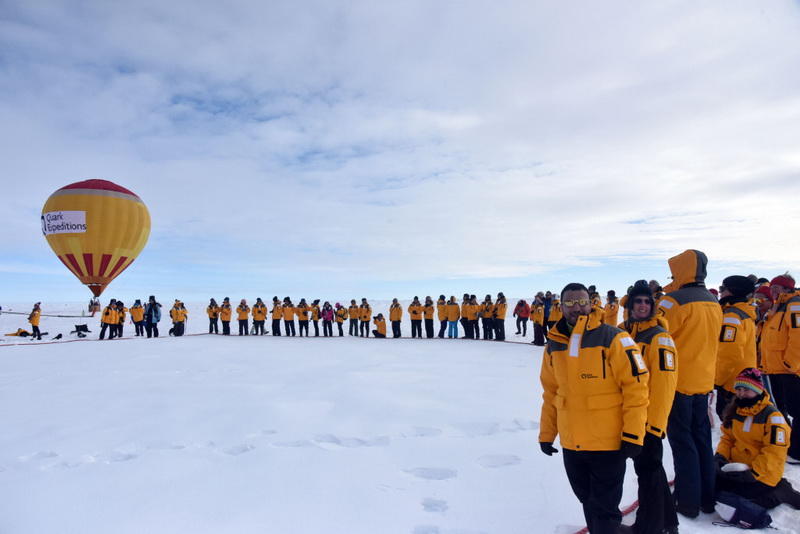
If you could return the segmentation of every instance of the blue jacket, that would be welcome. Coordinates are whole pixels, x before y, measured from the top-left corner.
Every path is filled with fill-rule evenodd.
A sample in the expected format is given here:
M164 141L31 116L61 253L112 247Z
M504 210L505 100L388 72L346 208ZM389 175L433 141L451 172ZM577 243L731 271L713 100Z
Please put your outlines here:
M161 318L161 310L160 312L161 305L156 302L154 306L150 301L145 305L144 310L145 312L144 319L146 323L154 324L159 322Z

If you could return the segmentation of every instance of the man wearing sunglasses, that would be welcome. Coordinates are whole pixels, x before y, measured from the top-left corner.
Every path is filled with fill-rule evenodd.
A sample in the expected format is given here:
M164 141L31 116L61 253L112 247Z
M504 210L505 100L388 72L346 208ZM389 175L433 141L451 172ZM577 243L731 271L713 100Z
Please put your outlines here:
M687 250L668 260L673 280L665 289L667 293L659 302L658 306L666 319L677 349L679 368L675 397L668 421L667 435L672 450L675 473L675 497L678 513L690 518L698 517L700 511L708 513L714 512L715 467L711 439L711 426L708 414L709 393L714 389L715 373L723 313L717 300L705 286L708 259L702 251Z
M561 300L563 316L550 331L542 362L540 378L544 390L539 439L542 451L549 456L558 451L552 444L558 435L564 450L564 464L571 487L582 504L589 531L593 534L616 534L621 522L619 507L627 458L636 456L642 449L648 405L648 370L636 344L628 333L614 326L603 323L603 309L593 309L588 289L583 284L571 283L562 290Z

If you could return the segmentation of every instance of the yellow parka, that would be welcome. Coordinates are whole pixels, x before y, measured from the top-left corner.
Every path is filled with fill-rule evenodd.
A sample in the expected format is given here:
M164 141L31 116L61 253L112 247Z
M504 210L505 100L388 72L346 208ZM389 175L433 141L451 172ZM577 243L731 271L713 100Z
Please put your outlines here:
M237 313L237 319L240 320L247 320L249 317L250 311L250 307L246 305L244 305L244 306L240 304L236 309Z
M375 325L378 332L384 336L386 335L386 323L385 319L381 318L379 319L375 318L377 319L373 319L373 321Z
M423 312L423 308L422 304L412 304L408 308L409 315L411 320L422 320Z
M144 309L142 305L133 305L130 309L131 317L133 322L140 322L144 320Z
M507 305L505 300L501 300L496 303L494 307L494 317L499 320L504 320L506 316L507 309Z
M302 304L295 307L295 312L299 321L309 321L309 313L310 309L306 304Z
M705 254L695 250L688 250L668 260L674 281L669 285L680 288L665 295L657 305L668 321L670 334L675 342L680 360L679 365L681 370L678 376L677 391L686 395L705 394L713 390L715 375L717 354L719 345L718 339L722 324L722 312L718 302L702 283L705 278L707 261Z
M359 320L360 318L360 307L357 305L351 305L348 309L348 314L350 319L353 320Z
M479 305L474 304L470 303L465 303L467 304L462 304L461 311L461 316L470 321L474 321L478 319Z
M539 304L533 303L531 306L531 318L534 323L540 325L540 326L544 325L544 313L545 309L543 304Z
M458 321L460 318L460 311L459 306L457 302L449 302L446 306L446 317L448 321Z
M126 317L127 312L129 311L128 308L124 307L117 309L118 313L118 324L124 324Z
M439 321L447 321L447 303L444 299L439 299L436 304L437 310L437 314Z
M311 316L311 320L314 321L318 321L320 318L320 309L319 305L315 304L310 305Z
M604 309L604 320L605 324L609 324L613 326L618 325L618 316L619 304L618 300L608 301Z
M649 375L648 383L649 393L649 400L647 414L646 431L660 438L664 437L670 412L673 404L678 375L677 362L677 352L674 341L669 334L666 320L662 317L654 317L644 321L628 321L624 323L624 328L634 338L645 360Z
M401 321L403 312L402 306L399 304L390 304L389 315L390 321Z
M174 307L170 309L170 317L174 323L183 322L187 319L188 315L188 311L184 308Z
M783 476L790 438L790 429L783 416L771 403L769 395L765 391L764 398L751 407L737 407L730 427L722 426L722 433L716 452L730 462L744 463L749 466L754 477L760 482L772 487L776 486Z
M563 313L561 307L560 300L554 299L551 305L550 314L548 318L548 323L554 323L559 321L563 317Z
M341 307L336 310L335 315L337 324L338 323L343 323L348 317L348 311L345 307Z
M280 320L283 316L283 310L282 305L274 301L273 306L273 307L271 311L272 316L272 320Z
M594 310L587 316L580 316L571 333L565 319L558 322L548 334L548 341L542 361L540 377L544 392L540 423L539 442L552 442L559 436L563 448L580 451L600 451L619 450L622 440L643 445L648 402L648 370L636 343L627 332L602 322L602 311Z
M210 319L217 319L219 316L220 311L220 307L217 305L209 305L207 308L207 314ZM131 307L131 312L133 316L133 310L136 307L132 308ZM135 317L134 320L136 320Z
M268 314L268 310L265 304L255 304L252 309L252 317L254 321L265 321Z
M778 297L775 310L769 313L762 330L761 339L761 348L763 364L767 373L772 374L788 373L800 375L800 291L782 294Z
M363 305L359 308L360 320L369 322L372 318L372 308L367 304Z
M427 304L429 305L424 305L423 309L424 311L424 319L434 319L434 315L435 309L433 304Z
M33 309L28 318L29 323L33 326L37 326L38 327L40 323L41 311L40 309ZM116 323L109 323L112 324L118 324ZM105 320L102 321L105 322Z
M623 321L627 321L629 318L629 311L627 307L628 298L629 298L627 294L621 297L619 301L619 305L623 310Z
M230 304L223 303L220 307L220 317L221 321L226 322L231 321L232 315L232 308Z
M283 319L286 321L294 321L295 312L296 308L290 305L284 304L282 305Z
M114 325L119 324L118 320L119 316L116 308L111 308L111 306L107 306L103 311L102 321L100 322L107 324ZM38 325L38 318L37 320L37 327Z
M746 302L740 302L723 307L723 322L719 340L719 348L716 366L715 385L724 387L729 392L734 393L734 386L736 377L744 368L757 367L755 325L756 308Z
M481 317L487 319L491 319L494 315L494 304L488 301L488 303L484 301L481 305L480 312Z

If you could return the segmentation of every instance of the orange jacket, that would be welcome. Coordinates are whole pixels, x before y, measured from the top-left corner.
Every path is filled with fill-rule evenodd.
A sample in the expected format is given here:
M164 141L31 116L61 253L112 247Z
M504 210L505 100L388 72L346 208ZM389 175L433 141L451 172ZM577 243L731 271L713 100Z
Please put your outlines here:
M133 322L140 322L144 320L144 309L142 305L134 305L130 308L131 318Z
M604 323L614 326L618 324L618 318L619 302L616 300L607 302L607 303L604 309Z
M220 307L220 317L221 321L225 322L229 322L232 317L232 308L230 304L223 303Z
M102 319L101 322L107 324L115 325L118 324L118 318L119 316L116 308L112 308L108 305L103 311ZM38 326L38 316L37 316L35 325Z
M309 313L310 309L307 304L302 304L295 307L295 313L299 321L309 321Z
M723 322L719 340L719 348L716 366L715 385L724 387L727 391L734 393L734 386L736 377L744 368L756 367L755 308L746 301L725 306L723 310Z
M770 311L765 322L761 335L761 348L763 364L767 372L771 374L787 373L800 375L800 290L780 295L776 301L774 311Z
M348 309L349 318L352 320L359 320L360 316L360 309L358 305L351 305Z
M348 311L345 307L341 307L336 310L335 315L337 324L338 323L343 323L348 317Z
M479 306L471 303L467 303L461 305L461 313L462 317L469 321L474 321L478 319Z
M717 356L719 345L718 339L722 324L722 312L718 302L702 283L705 278L707 261L705 254L695 250L688 250L668 260L673 277L673 283L669 285L680 288L665 295L657 305L669 323L669 331L676 344L680 369L678 376L677 391L685 395L706 394L713 390Z
M359 308L360 320L363 321L370 321L372 317L372 308L367 304L363 305Z
M293 321L296 312L296 308L290 305L282 304L283 319L286 321Z
M174 323L185 322L188 317L188 312L185 308L181 307L172 307L169 312L171 318Z
M507 305L505 300L501 300L496 303L494 309L494 316L496 319L503 320L505 319L507 310Z
M433 304L429 304L424 306L424 319L431 319L431 321L434 317L434 313L435 309Z
M240 320L247 320L249 317L250 311L250 307L246 305L240 305L236 308L237 314L237 319Z
M283 316L283 309L281 304L273 302L273 307L271 311L272 319L275 320L280 320Z
M219 305L209 305L207 308L207 314L210 319L215 319L219 317L220 309ZM135 306L131 308L131 314L134 315L134 309L136 308ZM136 320L135 318L134 316L134 320Z
M399 304L391 304L389 311L389 317L390 321L401 321L403 312L402 306Z
M548 318L548 323L554 323L558 321L563 317L563 313L561 307L560 300L554 299L551 305L550 314Z
M411 320L421 320L423 313L423 308L422 304L412 304L408 308L409 315Z
M318 321L320 318L320 309L319 305L313 304L310 306L311 314L311 320L314 321Z
M437 309L437 313L439 321L447 321L447 303L445 300L439 299L436 305Z
M494 309L495 307L493 303L489 302L488 303L484 301L480 307L480 314L482 318L489 319L494 316Z
M268 314L268 310L265 304L255 304L252 309L252 317L254 321L265 321Z
M39 309L33 309L28 318L29 323L33 326L39 326L40 322L41 310ZM113 324L118 324L116 323L110 323Z
M460 318L460 313L459 306L457 302L448 302L446 309L446 317L448 321L458 321Z
M386 335L386 323L385 319L381 318L382 319L374 319L373 321L376 326L377 331L384 336Z

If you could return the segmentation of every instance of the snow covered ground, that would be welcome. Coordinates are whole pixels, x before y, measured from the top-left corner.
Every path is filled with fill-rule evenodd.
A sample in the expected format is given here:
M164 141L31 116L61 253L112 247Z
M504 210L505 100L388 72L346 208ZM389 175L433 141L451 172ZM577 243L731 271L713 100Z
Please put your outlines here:
M0 340L0 425L0 533L262 533L477 534L549 533L570 534L582 528L582 512L567 483L560 457L544 457L537 444L541 390L538 379L541 349L526 343L393 339L189 336L181 338L131 339L133 328L127 325L124 340L39 344L10 336ZM45 318L41 330L71 338L72 325L86 321L96 339L99 319ZM798 513L783 506L772 513L780 532L800 532ZM713 514L681 523L681 533L718 531ZM207 330L203 303L190 306L189 334ZM24 316L2 314L0 324L3 334L27 326ZM630 468L622 505L635 500L636 487ZM45 312L79 311L79 305L44 305ZM800 468L787 467L787 477L800 486ZM512 318L506 328L510 340L515 340ZM10 306L26 313L30 307ZM668 447L667 470L672 472Z

